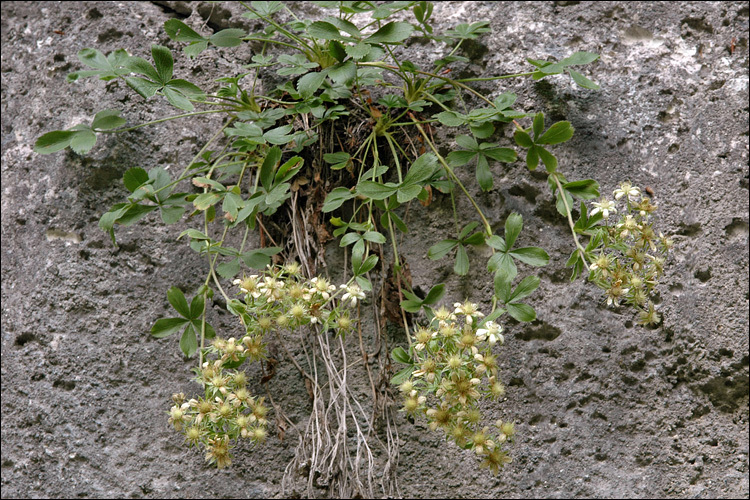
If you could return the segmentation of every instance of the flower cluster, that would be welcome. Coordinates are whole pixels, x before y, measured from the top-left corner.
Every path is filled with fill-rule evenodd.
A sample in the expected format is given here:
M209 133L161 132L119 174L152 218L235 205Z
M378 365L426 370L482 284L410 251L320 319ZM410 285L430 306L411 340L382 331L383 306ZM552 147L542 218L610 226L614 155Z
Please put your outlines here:
M356 307L365 297L364 291L355 283L344 284L337 287L321 276L308 280L300 276L300 268L296 263L283 266L269 267L263 275L252 275L233 281L244 296L245 301L233 300L229 305L230 311L239 316L246 330L246 334L240 341L251 351L247 354L254 359L262 358L262 337L270 331L290 331L304 325L315 324L320 325L323 330L334 330L338 333L344 335L355 326L348 310Z
M660 233L657 237L651 217L657 208L648 197L643 196L641 190L629 182L623 182L613 193L614 201L603 198L598 202L594 202L591 216L601 213L603 224L597 227L592 237L587 254L590 261L590 280L605 291L607 305L619 306L623 302L637 308L640 312L640 323L644 325L654 325L659 323L660 318L653 303L649 298L663 272L668 253L674 246L672 239ZM610 220L610 216L620 213L617 223ZM617 205L624 202L624 207Z
M267 434L267 410L263 398L257 399L251 395L247 387L247 378L244 371L231 371L223 369L225 362L231 358L234 339L222 341L226 349L220 358L203 364L197 378L204 387L205 391L204 397L186 401L183 392L172 396L174 404L169 413L169 422L178 431L182 432L189 447L202 446L206 452L206 460L210 463L215 463L219 469L231 465L231 442L239 438L250 439L254 444L263 443Z
M514 423L497 420L493 425L488 425L480 407L480 401L484 398L498 399L504 396L505 388L498 376L498 360L491 348L496 344L503 345L502 327L492 321L482 322L483 315L472 302L455 303L453 310L442 307L435 312L435 316L428 326L420 328L414 333L411 351L412 368L410 374L400 383L399 388L404 398L403 410L411 415L425 415L431 430L441 430L460 447L472 450L483 459L481 466L487 467L494 473L511 460L502 447L506 441L511 441L515 432Z
M201 445L206 451L206 460L222 468L231 465L230 450L234 441L241 438L248 439L257 444L264 441L267 433L266 407L263 398L255 399L248 390L246 373L237 369L247 360L253 362L266 358L266 335L271 332L291 331L303 325L317 324L324 330L333 330L343 335L356 325L348 312L366 297L363 291L356 283L344 284L337 288L321 276L308 280L301 276L298 264L289 264L282 267L270 267L261 275L254 275L233 281L245 300L231 300L227 308L239 317L245 332L241 338L215 338L202 352L204 361L195 379L205 390L204 398L186 400L183 393L173 395L174 404L169 413L169 422L178 431L182 432L189 446Z

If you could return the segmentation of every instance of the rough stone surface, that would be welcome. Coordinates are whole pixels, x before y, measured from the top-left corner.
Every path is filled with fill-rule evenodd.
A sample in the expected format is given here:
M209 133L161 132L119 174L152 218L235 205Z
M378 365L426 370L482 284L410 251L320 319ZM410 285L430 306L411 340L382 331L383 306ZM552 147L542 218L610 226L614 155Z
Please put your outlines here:
M489 19L493 32L468 48L474 62L462 69L468 76L526 71L525 58L563 57L579 49L602 54L587 72L603 89L585 91L560 75L543 82L482 83L483 92L514 91L523 110L543 110L552 120L569 119L577 130L574 139L555 150L569 179L594 177L607 192L626 179L654 190L660 228L678 242L659 291L664 322L657 330L636 327L631 311L604 308L599 290L581 280L570 284L564 265L572 246L565 222L555 212L544 176L530 174L522 163L495 166L496 188L477 197L498 229L512 210L524 215L523 244L540 245L552 255L550 265L542 270L542 286L530 300L540 318L532 324L507 323L501 366L509 390L497 417L516 419L519 432L510 463L496 479L478 468L475 458L429 432L424 424L398 417L401 452L398 477L403 497L649 497L748 498L748 7L746 2L441 2L435 6L436 29ZM86 80L71 86L64 77L81 66L75 55L82 48L95 47L106 53L121 47L144 57L153 42L177 49L161 28L168 18L178 16L209 31L231 26L253 27L234 8L186 2L2 2L2 497L279 497L280 477L297 444L293 434L236 458L234 468L217 472L196 452L186 450L166 422L170 394L195 390L189 381L193 360L183 359L174 340L156 340L147 335L152 322L168 311L164 293L172 284L193 292L202 281L206 263L175 237L188 223L165 227L150 220L117 231L121 246L116 250L96 224L100 215L125 196L121 176L130 166L181 168L209 136L217 121L172 122L104 138L86 158L67 151L43 157L33 152L33 143L43 132L72 126L104 108L122 108L129 123L140 123L171 111L157 99L145 103L122 85ZM465 296L486 306L491 290L481 249L473 251L473 270L463 279L450 274L452 262L426 260L426 245L451 234L450 200L439 200L430 207L413 206L403 249L416 287L446 281L450 303ZM203 53L195 62L177 56L176 71L209 89L213 75L236 73L251 54L249 47ZM272 387L292 418L303 418L306 392L296 371L281 369ZM402 49L415 63L435 56L430 47L414 43ZM214 326L232 331L232 318L215 306ZM439 131L445 151L452 147L453 131ZM471 219L470 206L461 200L458 210ZM319 15L317 7L305 5L307 16Z

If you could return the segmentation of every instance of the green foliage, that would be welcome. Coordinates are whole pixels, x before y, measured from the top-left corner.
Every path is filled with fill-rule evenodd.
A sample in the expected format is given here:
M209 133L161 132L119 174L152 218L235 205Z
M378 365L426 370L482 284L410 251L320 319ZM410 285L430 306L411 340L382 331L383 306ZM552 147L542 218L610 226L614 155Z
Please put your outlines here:
M281 21L280 11L292 12L294 6L271 1L244 3L246 18L256 20L261 29L250 33L230 27L206 37L176 18L164 23L165 34L192 59L205 50L221 50L224 57L233 57L233 48L249 42L259 48L240 74L216 75L217 89L212 94L175 75L173 55L165 46L151 45L151 62L118 48L107 56L95 49L82 49L77 56L90 69L70 73L69 81L92 76L104 81L120 80L145 100L160 94L181 113L126 129L119 110L103 110L89 123L43 134L35 144L36 153L49 154L69 148L80 155L92 150L98 136L164 121L221 112L227 120L176 177L161 167L130 167L122 178L129 195L100 217L99 226L115 240L115 225L132 225L157 210L166 225L186 218L192 226L177 236L208 260L206 280L189 303L180 289L172 286L166 296L178 316L158 319L150 332L159 339L181 331L180 349L188 357L198 353L197 380L206 392L201 402L176 395L169 422L184 433L189 445L203 445L209 461L221 468L230 464L229 443L244 437L260 444L266 434L265 406L244 392L244 372L237 371L245 361L260 362L266 358L266 335L273 332L282 344L300 327L344 336L356 326L351 316L372 289L371 272L392 283L410 343L409 351L397 345L390 357L404 366L392 379L405 395L405 412L422 416L462 447L474 449L493 473L510 460L501 445L513 437L513 424L496 422L493 438L481 422L480 399L503 395L493 346L502 340L500 321L504 314L524 323L536 319L534 308L523 302L542 284L538 276L519 277L519 265L537 267L547 265L550 256L539 247L515 247L523 228L522 216L513 212L505 219L503 235L498 235L455 169L473 165L478 189L488 192L497 186L492 164L517 162L517 150L500 144L502 129L513 122L515 144L525 151L525 163L531 171L543 162L558 211L568 219L576 248L568 263L576 277L604 249L621 252L643 268L629 268L649 284L643 289L650 292L658 263L646 265L642 257L655 242L646 216L609 228L602 205L589 212L583 202L599 197L599 185L591 179L567 181L550 149L573 138L574 128L565 120L545 128L544 114L514 111L517 95L505 92L491 100L468 85L476 79L454 79L449 71L470 61L457 53L462 44L491 32L487 21L463 23L439 35L430 23L434 8L431 2L316 2L323 8L336 9L335 14L318 19ZM407 214L416 200L427 207L435 197L449 197L454 201L455 237L424 242L428 258L437 260L455 252L453 273L465 277L471 269L469 247L483 247L491 253L486 265L493 276L492 310L485 318L471 302L434 309L446 292L445 284L434 285L423 298L411 286L399 248L401 238L410 236ZM351 279L337 289L321 277L301 277L302 267L291 260L295 255L310 266L304 239L318 233L321 246L330 232L349 256ZM597 61L598 54L577 52L559 61L527 60L535 69L528 73L479 78L483 81L528 76L535 80L566 73L581 87L595 90L599 86L572 68ZM217 339L208 347L204 341L216 335L206 320L207 302L216 289L244 329L238 339ZM445 50L428 68L394 55L395 49L415 35L437 42ZM625 259L612 257L615 267L593 266L588 278L608 290L609 298L626 287L613 278ZM455 150L441 154L430 127L459 127ZM455 211L455 195L463 193L476 210L478 221L461 221ZM257 78L272 70L285 81L262 95L257 89ZM248 233L256 229L274 243L247 250ZM241 276L232 282L241 289L240 298L229 297L220 281ZM638 293L622 292L624 301L642 308ZM459 106L469 94L480 101L479 107ZM572 221L575 199L581 201L579 221ZM381 262L386 244L392 246L391 262ZM656 313L652 305L641 311L651 323ZM353 16L367 13L372 19L357 25ZM390 18L399 11L408 13L408 20ZM317 354L331 366L330 351ZM301 227L301 220L314 220L313 227ZM577 236L591 238L584 249ZM274 266L276 259L289 262L285 267ZM517 121L532 118L528 129ZM332 371L328 378L335 381L341 372ZM428 323L419 325L421 311Z

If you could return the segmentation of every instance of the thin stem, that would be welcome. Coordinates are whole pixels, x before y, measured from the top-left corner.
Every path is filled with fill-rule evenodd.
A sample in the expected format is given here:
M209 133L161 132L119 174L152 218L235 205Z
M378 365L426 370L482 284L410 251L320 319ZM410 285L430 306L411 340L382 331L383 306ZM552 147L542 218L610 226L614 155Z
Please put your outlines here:
M587 271L590 271L589 266L586 260L585 250L579 241L575 230L575 226L571 214L571 210L569 206L562 186L557 175L553 173L549 175L555 180L559 194L562 200L566 210L567 220L577 249L580 254L583 263Z
M474 207L481 219L487 236L492 235L492 228L481 210L473 198L445 160L440 154L418 121L414 118L413 114L409 113L410 118L412 118L413 122L420 132L438 159L450 176L457 184L465 194Z
M207 110L205 111L193 112L159 119L147 122L124 129L108 130L97 131L97 133L107 134L108 133L115 133L126 132L130 131L147 126L176 119L205 114L220 113L226 113L228 110Z

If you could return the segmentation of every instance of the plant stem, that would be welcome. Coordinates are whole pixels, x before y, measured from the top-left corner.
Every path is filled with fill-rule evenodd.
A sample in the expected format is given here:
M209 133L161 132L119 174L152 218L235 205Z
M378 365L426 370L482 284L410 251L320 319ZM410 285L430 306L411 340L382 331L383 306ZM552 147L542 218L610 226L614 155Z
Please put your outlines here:
M126 132L130 131L147 126L176 119L193 116L205 114L218 113L226 113L228 110L207 110L205 111L193 112L159 119L140 124L135 126L123 129L97 131L97 133L103 133L101 134L111 133L115 133Z
M454 182L460 187L474 207L481 219L487 236L492 235L492 228L481 210L473 198L445 160L439 153L431 140L427 135L423 128L413 115L412 113L408 113L414 124L418 129L438 159Z
M587 271L590 271L587 261L586 262L585 250L579 242L575 229L575 225L572 219L571 210L568 204L563 187L562 186L557 175L553 173L549 175L553 177L557 186L559 194L565 207L568 223L577 249L580 254L583 263Z

